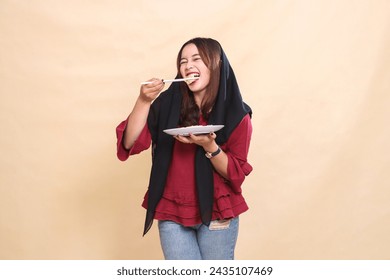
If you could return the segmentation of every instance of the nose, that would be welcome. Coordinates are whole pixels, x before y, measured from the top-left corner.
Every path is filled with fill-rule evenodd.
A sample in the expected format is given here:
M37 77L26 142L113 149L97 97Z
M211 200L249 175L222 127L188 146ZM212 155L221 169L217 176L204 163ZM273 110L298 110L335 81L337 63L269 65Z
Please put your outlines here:
M192 65L188 63L186 66L187 71L188 70L193 68L193 66Z

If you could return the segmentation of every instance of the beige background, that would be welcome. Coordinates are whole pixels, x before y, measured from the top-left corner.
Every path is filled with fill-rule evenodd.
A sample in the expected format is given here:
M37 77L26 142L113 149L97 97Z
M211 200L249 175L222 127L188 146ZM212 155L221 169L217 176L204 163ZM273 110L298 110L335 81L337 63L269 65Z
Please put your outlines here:
M244 194L251 209L242 216L236 258L241 259L389 259L390 255L390 128L390 2L385 0L367 1L322 0L318 1L173 1L88 1L0 0L0 9L0 259L162 259L156 224L147 236L141 237L145 211L140 205L148 182L150 163L149 151L123 162L116 160L115 126L128 115L138 94L140 82L151 77L173 78L175 74L175 57L182 43L195 36L213 37L221 42L236 73L245 100L252 106L254 131L250 157L254 170L244 184Z

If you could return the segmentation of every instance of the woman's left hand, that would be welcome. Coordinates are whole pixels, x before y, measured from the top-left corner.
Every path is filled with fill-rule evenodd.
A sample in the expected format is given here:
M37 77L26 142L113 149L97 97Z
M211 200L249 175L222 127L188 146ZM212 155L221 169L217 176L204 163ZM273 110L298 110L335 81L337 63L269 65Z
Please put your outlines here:
M194 144L202 146L206 151L211 151L215 150L216 142L215 144L216 134L213 132L206 135L195 135L191 134L188 136L184 136L178 135L174 136L175 139L183 143L190 144Z

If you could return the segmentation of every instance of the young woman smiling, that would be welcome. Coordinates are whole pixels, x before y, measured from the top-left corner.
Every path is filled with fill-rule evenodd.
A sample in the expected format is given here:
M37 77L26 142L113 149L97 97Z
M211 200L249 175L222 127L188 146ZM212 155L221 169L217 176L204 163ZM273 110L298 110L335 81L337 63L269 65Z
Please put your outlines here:
M165 91L160 94L164 87L164 80L156 78L150 79L148 84L141 85L139 96L128 118L117 127L117 157L124 161L131 155L140 153L152 146L152 167L148 190L144 198L143 207L147 209L144 234L149 230L154 219L158 220L161 245L166 259L234 259L234 252L238 233L239 215L246 211L248 207L242 194L241 186L245 178L253 169L247 160L252 131L250 107L243 102L234 73L221 46L216 40L208 38L194 38L185 43L180 49L177 59L177 78L198 77L183 83L174 83ZM212 124L224 126L221 130L204 135L168 135L162 131L170 128Z

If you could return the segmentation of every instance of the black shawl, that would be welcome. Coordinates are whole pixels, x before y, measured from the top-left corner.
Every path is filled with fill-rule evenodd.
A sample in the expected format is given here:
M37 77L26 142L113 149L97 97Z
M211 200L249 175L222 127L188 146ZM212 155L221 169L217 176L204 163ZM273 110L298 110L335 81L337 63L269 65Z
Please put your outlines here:
M159 96L153 103L150 110L147 123L152 137L152 165L149 185L148 190L148 203L144 231L144 236L152 226L155 210L163 194L167 175L171 160L174 141L173 137L163 132L164 129L178 127L182 97L179 83L172 83L170 87ZM216 133L217 136L216 141L218 145L225 143L228 139L230 135L246 114L252 114L251 108L243 102L237 82L233 71L225 54L221 47L221 65L220 82L217 99L209 118L208 123L218 125L223 124L224 128ZM209 225L212 217L214 193L213 172L213 168L210 160L205 157L203 148L198 146L196 151L195 162L195 175L201 220L203 224Z

